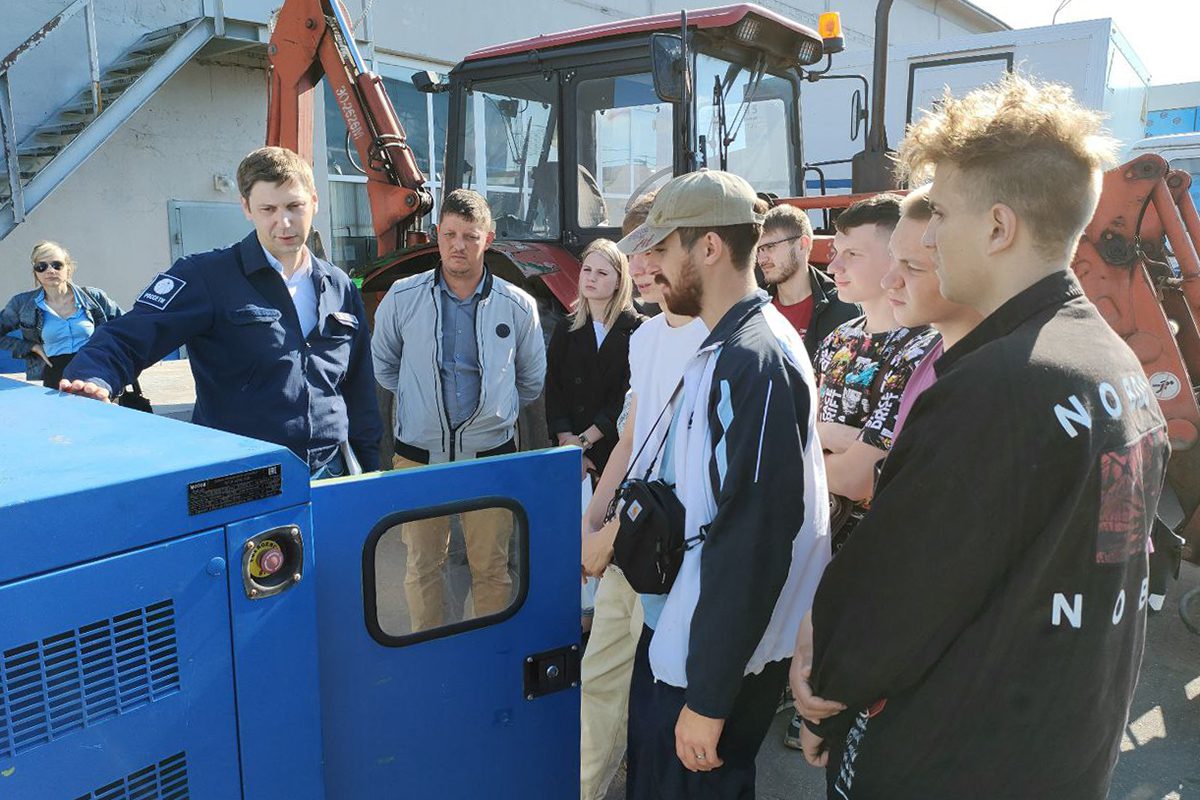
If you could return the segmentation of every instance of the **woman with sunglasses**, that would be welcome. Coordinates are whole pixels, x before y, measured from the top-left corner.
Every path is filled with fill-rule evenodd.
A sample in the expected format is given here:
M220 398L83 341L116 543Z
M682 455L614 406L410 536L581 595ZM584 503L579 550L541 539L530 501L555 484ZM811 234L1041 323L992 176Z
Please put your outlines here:
M46 388L57 388L65 367L98 326L122 314L122 309L99 288L78 286L73 281L75 264L68 251L56 242L42 241L34 247L31 256L35 289L15 295L0 314L0 347L27 361L26 378L32 381L40 378ZM11 331L19 331L22 338L8 336Z

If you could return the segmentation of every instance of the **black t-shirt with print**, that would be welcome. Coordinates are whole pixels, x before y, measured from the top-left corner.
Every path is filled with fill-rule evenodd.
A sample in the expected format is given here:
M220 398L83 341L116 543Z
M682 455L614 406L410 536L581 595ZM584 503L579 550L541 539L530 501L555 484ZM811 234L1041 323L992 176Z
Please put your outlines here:
M815 362L820 396L819 421L839 423L861 429L859 441L887 452L891 447L903 391L914 370L925 354L941 336L927 325L913 328L900 327L873 335L865 330L866 318L862 316L839 325L818 347ZM869 502L855 503L846 522L835 531L831 543L836 552L869 507Z

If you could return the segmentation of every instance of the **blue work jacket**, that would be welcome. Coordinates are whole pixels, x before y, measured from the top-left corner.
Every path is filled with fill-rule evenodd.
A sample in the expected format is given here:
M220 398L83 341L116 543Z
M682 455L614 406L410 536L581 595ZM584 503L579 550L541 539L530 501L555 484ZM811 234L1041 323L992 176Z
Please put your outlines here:
M347 274L313 255L312 274L317 296L318 324L306 338L281 274L269 265L255 232L233 247L182 258L168 272L157 275L126 315L101 327L66 368L65 377L105 384L110 390L128 385L139 372L186 344L197 389L193 423L284 445L316 469L330 459L342 441L348 441L365 470L377 468L382 428L375 393L368 324L361 296Z

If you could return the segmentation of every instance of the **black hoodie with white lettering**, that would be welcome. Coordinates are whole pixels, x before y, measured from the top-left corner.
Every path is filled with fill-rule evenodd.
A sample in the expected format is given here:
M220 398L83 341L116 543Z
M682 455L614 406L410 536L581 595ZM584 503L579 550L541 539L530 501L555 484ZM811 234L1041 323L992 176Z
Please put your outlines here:
M827 569L816 597L813 685L816 695L847 703L848 712L809 727L843 756L829 772L830 798L1096 799L1106 796L1143 653L1149 533L1161 490L1168 451L1163 417L1136 357L1084 296L1074 276L1064 271L1041 280L1003 305L944 355L937 365L938 381L920 397L884 466L870 512Z

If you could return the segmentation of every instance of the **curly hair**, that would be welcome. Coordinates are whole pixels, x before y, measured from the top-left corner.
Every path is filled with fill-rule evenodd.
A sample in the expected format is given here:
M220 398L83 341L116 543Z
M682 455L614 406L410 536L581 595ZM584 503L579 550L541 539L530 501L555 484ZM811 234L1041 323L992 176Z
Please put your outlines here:
M1102 171L1114 163L1116 143L1102 128L1103 115L1079 105L1066 85L1042 82L1010 73L997 82L955 99L948 89L935 110L909 127L897 155L897 174L902 180L921 181L939 164L949 163L968 176L974 201L986 207L998 202L1007 205L1028 225L1034 240L1047 255L1060 258L1064 248L1072 250L1098 203Z

